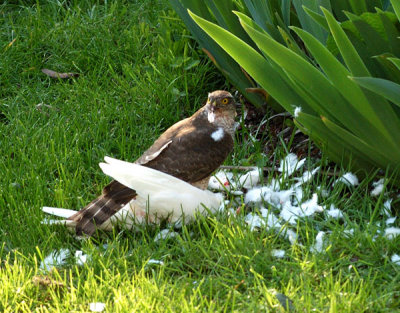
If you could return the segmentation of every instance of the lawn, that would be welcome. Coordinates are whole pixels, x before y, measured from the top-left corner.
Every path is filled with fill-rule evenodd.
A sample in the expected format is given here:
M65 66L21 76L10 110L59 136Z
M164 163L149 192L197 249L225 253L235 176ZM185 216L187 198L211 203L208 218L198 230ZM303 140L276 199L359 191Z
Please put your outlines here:
M106 155L133 162L168 126L197 110L206 99L208 91L231 88L206 57L165 0L131 1L38 1L34 4L1 4L0 9L0 218L1 223L0 312L89 312L91 303L105 303L105 312L283 312L283 294L292 302L294 312L400 312L400 265L393 262L392 256L399 253L400 236L385 237L387 227L398 227L398 219L388 226L383 204L392 199L392 208L400 202L395 188L385 184L383 192L371 196L372 183L377 177L368 177L358 185L348 187L342 183L331 184L338 178L325 171L318 171L311 180L303 185L304 200L318 193L318 202L325 207L336 206L344 213L338 220L320 212L300 219L294 224L284 224L279 229L262 225L250 228L249 215L262 213L263 205L272 213L278 214L277 209L263 204L245 205L243 199L215 216L199 218L195 223L177 230L175 238L154 240L165 225L158 227L141 227L139 232L116 230L112 233L100 233L92 239L80 240L63 228L43 224L42 205L78 209L92 200L109 180L97 166ZM291 144L279 139L274 155L263 156L262 141L257 141L243 125L237 136L237 144L226 164L272 166L268 160L281 160L290 150ZM309 158L303 168L279 183L282 190L292 186L303 170L326 166L327 159ZM52 269L43 268L43 259L54 251L70 251L67 260ZM41 72L45 68L60 72L73 72L81 75L68 79L54 79ZM325 243L321 249L314 249L319 231L325 231ZM267 185L281 174L272 171L264 177ZM86 262L78 262L74 256L77 250L87 256ZM285 235L289 228L298 240L290 241ZM286 251L282 258L274 256L275 249ZM336 169L340 175L347 171Z

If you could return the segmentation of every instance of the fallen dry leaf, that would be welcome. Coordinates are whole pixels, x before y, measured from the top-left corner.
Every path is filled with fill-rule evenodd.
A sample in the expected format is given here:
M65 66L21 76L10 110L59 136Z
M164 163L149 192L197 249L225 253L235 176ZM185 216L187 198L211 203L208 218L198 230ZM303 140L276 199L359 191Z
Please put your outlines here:
M34 276L32 279L33 284L47 288L58 288L62 289L66 288L68 289L63 282L57 281L53 279L48 276L41 276L37 275L39 276Z
M5 49L6 51L14 44L17 39L18 38L14 38L6 47Z
M216 66L217 64L216 59L214 57L209 51L204 48L202 48L203 51L206 55L207 53L207 55Z
M41 102L42 103L40 103L36 105L36 109L40 112L46 115L46 116L50 116L49 115L47 112L43 111L43 109L44 107L58 111L60 110L57 108L52 107L51 105L45 104Z
M65 79L75 77L79 77L80 74L78 73L62 73L56 72L52 70L46 69L42 69L41 71L48 76L52 78L56 78Z
M269 95L264 89L260 88L246 88L246 92L259 94L267 101L269 97Z

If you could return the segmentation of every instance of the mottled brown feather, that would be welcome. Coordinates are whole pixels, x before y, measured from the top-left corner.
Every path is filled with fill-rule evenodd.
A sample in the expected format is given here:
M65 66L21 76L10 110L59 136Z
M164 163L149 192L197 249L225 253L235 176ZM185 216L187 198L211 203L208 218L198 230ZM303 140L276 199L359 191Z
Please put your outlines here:
M135 190L130 189L116 181L113 181L104 188L102 194L68 219L77 222L76 227L76 234L81 235L84 233L91 236L96 230L96 225L101 225L117 212L118 212L120 208L130 201L135 198L136 194Z
M221 140L215 141L210 135L220 127L208 122L207 115L203 110L199 110L195 115L174 125L163 134L136 162L137 163L169 174L190 183L194 183L207 177L224 161L233 148L233 139L230 133L225 132ZM169 141L171 142L158 156L150 161L146 160L146 156L154 154Z
M221 117L221 122L210 123L208 117L209 103L190 117L178 122L165 131L154 143L135 163L161 171L181 179L192 184L203 180L211 175L223 162L233 148L233 130L234 114L232 114L233 102L232 96L227 91L216 91L208 96L216 101L228 97L231 101L228 106L220 108L216 111ZM78 235L84 233L91 236L95 231L97 225L102 224L133 199L136 195L135 191L113 180L109 185L104 188L101 195L68 219L77 221L76 231ZM221 126L224 130L224 135L217 141L210 135Z

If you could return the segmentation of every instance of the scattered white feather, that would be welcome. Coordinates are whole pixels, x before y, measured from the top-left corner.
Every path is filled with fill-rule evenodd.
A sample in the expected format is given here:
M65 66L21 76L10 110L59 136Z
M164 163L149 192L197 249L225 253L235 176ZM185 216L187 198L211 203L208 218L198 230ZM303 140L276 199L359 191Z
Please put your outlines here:
M338 219L343 218L343 214L341 210L337 208L332 204L330 205L330 209L325 211L327 215L333 218Z
M171 229L163 229L155 236L154 241L156 242L160 240L165 240L169 239L174 238L179 234L175 232L170 230Z
M301 109L302 111L301 107L296 107L294 111L294 116L296 119L299 115L300 112L301 114Z
M287 222L293 225L296 225L300 212L300 208L296 206L294 206L287 202L288 203L285 203L280 213L280 217Z
M293 225L295 225L299 217L303 217L310 216L317 212L321 212L324 210L323 207L318 204L318 197L315 192L312 197L312 198L302 203L298 206L293 206L289 201L285 202L281 211L280 216L286 221Z
M223 212L225 211L227 206L230 204L230 200L224 200L223 202L222 200L220 207L218 208L218 212Z
M295 187L294 193L294 197L293 201L292 201L294 205L296 205L302 202L303 196L303 189L301 187L297 187L296 189Z
M233 173L225 171L219 171L213 175L210 179L208 185L209 188L215 190L220 190L222 191L228 189L226 190L231 190L232 186L231 187L233 180Z
M255 168L255 169L246 173L239 178L239 185L247 189L251 188L257 185L259 181L260 177L260 172L258 168Z
M300 205L301 209L303 212L304 216L309 216L315 213L316 212L320 212L324 211L324 208L318 204L318 195L315 193L314 192L311 199L301 204Z
M328 190L325 189L320 186L318 186L317 188L317 192L318 190L319 192L321 196L321 197L326 198L330 195Z
M385 223L387 224L385 225L389 225L394 224L394 223L396 219L396 217L390 217L392 218L388 218Z
M397 254L393 254L391 258L391 261L397 265L400 265L400 256Z
M268 210L264 208L261 208L260 211L261 215L265 220L268 227L273 228L281 228L281 223L279 222L279 218L274 215L273 213Z
M285 255L285 251L283 250L278 249L274 249L272 250L271 251L271 255L277 258L283 258Z
M281 178L272 178L269 184L265 186L268 186L271 190L276 191L280 191L280 184L282 184L283 180L282 176Z
M212 139L217 142L222 140L224 136L224 129L221 127L218 128L218 129L211 134Z
M260 228L265 226L265 221L261 217L254 213L250 213L245 217L245 221L249 226L251 231L256 230L254 229Z
M160 260L150 259L149 259L147 263L147 265L151 265L153 264L160 265L164 265L164 262Z
M304 202L298 206L293 206L289 201L284 204L282 209L280 215L283 219L293 225L295 225L299 217L310 216L317 212L321 212L325 209L318 204L318 197L316 193L314 193L311 199Z
M261 203L266 196L272 192L270 188L265 186L263 187L256 187L247 191L244 201L246 204L251 203Z
M294 178L295 182L296 180L297 182L294 186L294 187L298 187L307 182L319 171L320 167L318 167L310 171L305 171L301 177L299 178Z
M280 163L280 168L279 166L278 171L283 172L287 175L285 176L290 176L293 172L301 168L304 164L306 160L307 159L303 159L299 161L297 157L294 153L289 153Z
M289 190L284 190L272 192L271 193L269 197L269 198L265 199L265 201L278 208L282 208L286 203L290 203L291 198L294 193L295 195L295 191L291 189L287 189Z
M257 187L249 190L246 194L244 199L245 203L260 203L265 202L270 204L277 208L283 207L285 203L290 202L291 196L295 194L295 190L291 189L279 191L281 190L276 190L270 185L261 187Z
M400 235L400 228L393 227L389 227L385 229L385 233L384 236L389 239L393 239L399 235Z
M245 221L249 226L252 231L258 228L264 227L273 228L281 228L281 223L280 223L278 218L271 212L264 208L260 209L261 214L261 218L258 214L252 213L246 214Z
M100 302L96 302L94 303L89 303L89 308L91 312L100 312L104 311L105 307L105 303Z
M342 232L346 235L347 235L347 237L353 236L354 234L354 229L352 228L350 229L346 229Z
M350 172L346 173L342 176L337 179L333 184L333 186L338 183L340 182L343 183L348 186L355 186L359 184L359 183L358 179L356 175Z
M84 265L87 261L87 255L83 254L83 252L79 250L78 249L75 253L75 256L76 264L80 266Z
M384 186L384 180L383 178L377 181L372 183L372 184L374 188L371 192L371 196L378 196L382 193Z
M321 231L317 234L316 239L316 241L314 245L310 248L310 251L315 253L319 253L323 252L324 248L324 242L325 232Z
M298 236L296 232L295 232L291 229L286 229L285 233L284 234L285 238L287 238L292 245L296 243L298 239Z
M54 250L47 256L45 258L40 264L40 268L44 270L49 270L54 267L61 266L65 264L70 252L68 249L61 249L59 250Z
M387 217L391 217L391 205L392 199L389 199L385 201L383 205L383 212Z

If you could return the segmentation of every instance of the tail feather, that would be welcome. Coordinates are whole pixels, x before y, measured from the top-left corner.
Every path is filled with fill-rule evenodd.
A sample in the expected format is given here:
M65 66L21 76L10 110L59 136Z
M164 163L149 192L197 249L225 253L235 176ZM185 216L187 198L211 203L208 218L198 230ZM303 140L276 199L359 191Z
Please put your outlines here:
M42 208L47 213L66 218L66 221L56 221L51 223L61 224L64 223L68 226L75 227L77 235L86 234L90 236L95 232L97 228L107 228L112 225L105 223L132 200L136 198L135 205L138 208L127 214L135 214L139 212L149 213L151 215L168 216L172 214L171 221L177 220L183 215L187 216L189 221L194 216L197 210L204 211L204 206L210 209L217 209L223 199L221 194L214 194L210 191L197 188L186 182L165 173L143 166L106 157L105 160L108 163L100 163L101 168L105 174L115 179L103 189L102 195L92 201L78 212L69 210L49 208Z
M68 218L77 213L77 211L68 209L59 208L51 207L46 207L46 206L42 208L42 211L48 214L60 217L67 218Z
M46 219L41 222L42 224L51 225L62 225L66 226L70 228L72 228L76 227L76 222L64 219L62 220L50 219Z
M78 212L67 219L76 222L76 231L77 235L81 235L84 233L90 236L95 232L96 228L101 226L106 221L116 213L125 205L131 201L136 195L136 191L123 185L116 181L113 181L103 189L103 193Z

